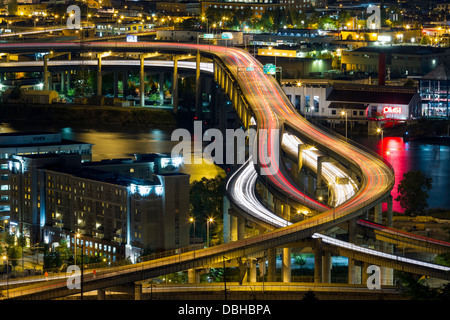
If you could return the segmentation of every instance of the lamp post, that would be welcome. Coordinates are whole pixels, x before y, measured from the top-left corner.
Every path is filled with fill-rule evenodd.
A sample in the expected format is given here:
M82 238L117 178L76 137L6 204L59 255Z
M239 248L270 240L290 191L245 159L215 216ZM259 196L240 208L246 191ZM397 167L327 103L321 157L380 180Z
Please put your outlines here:
M81 287L80 293L81 297L80 295L81 300L83 300L83 275L84 267L83 256L84 246L85 245L81 244L81 279L80 283Z
M76 267L77 263L77 257L76 253L77 249L77 241L80 236L80 234L78 233L76 233L74 241L74 263Z
M377 133L381 133L381 155L384 156L384 152L383 141L383 130L381 128L377 128Z
M5 254L2 259L6 261L6 280L7 294L7 298L9 298L9 274L8 276L9 262L8 258Z
M343 111L341 113L342 116L346 115L345 116L345 136L347 140L347 112Z
M210 245L210 225L213 221L213 218L208 218L207 221L207 247L211 246Z
M224 290L225 300L227 300L227 296L226 279L226 273L225 260L227 259L224 255L223 257L223 274L224 286Z
M190 217L189 220L189 222L193 224L193 236L192 238L194 241L195 237L195 219L192 217Z

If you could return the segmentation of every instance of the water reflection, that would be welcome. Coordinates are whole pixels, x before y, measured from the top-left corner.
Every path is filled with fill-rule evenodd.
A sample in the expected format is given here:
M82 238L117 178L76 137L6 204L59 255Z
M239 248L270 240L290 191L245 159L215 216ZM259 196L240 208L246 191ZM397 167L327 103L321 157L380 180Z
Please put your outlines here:
M412 170L420 170L433 179L432 188L429 193L428 203L430 208L450 208L450 197L448 192L450 185L450 146L444 145L440 146L418 142L404 142L401 137L384 137L383 142L378 135L364 138L355 138L356 141L380 154L393 165L395 172L395 186L392 192L393 198L397 197L397 186L405 172ZM63 138L91 143L93 144L93 160L97 160L117 158L126 158L135 153L170 153L173 147L177 142L170 141L171 132L155 129L140 131L133 130L90 129L70 127L60 128L56 127L52 128L47 127L43 128L38 126L2 124L0 132L37 131L54 131L62 133ZM202 165L192 164L183 166L182 171L191 175L191 181L197 180L203 177L211 178L219 174L224 175L223 170L215 165L210 161L204 160ZM394 211L402 211L398 202L394 201ZM201 154L193 154L194 157L201 157Z
M92 149L92 157L93 161L97 161L105 159L130 158L136 153L170 153L174 145L178 143L170 141L171 133L158 129L143 130L139 131L135 130L110 131L107 129L92 129L69 127L60 128L56 127L47 127L43 128L36 125L30 126L3 124L0 128L0 132L5 133L9 132L42 131L46 131L61 132L62 138L72 140L84 142L93 144ZM191 175L190 181L198 180L203 177L212 178L218 175L224 175L224 171L206 158L202 164L184 164L181 171ZM193 154L193 157L201 157L201 155Z
M383 141L378 137L370 137L368 138L359 138L358 142L374 150L379 154L383 154L384 158L391 163L394 168L395 176L395 186L392 192L394 199L398 196L397 187L402 178L404 173L413 170L420 170L433 179L432 188L429 192L429 196L428 203L430 208L450 208L450 198L448 195L448 191L450 184L450 146L446 145L436 145L411 141L405 143L401 137L384 137ZM398 202L394 201L394 211L402 211Z

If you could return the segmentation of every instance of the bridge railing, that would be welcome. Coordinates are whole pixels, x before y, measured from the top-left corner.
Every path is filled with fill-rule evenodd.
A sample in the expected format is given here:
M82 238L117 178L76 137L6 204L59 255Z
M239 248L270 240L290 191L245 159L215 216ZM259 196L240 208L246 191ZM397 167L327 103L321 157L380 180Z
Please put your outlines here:
M178 254L129 265L117 266L106 268L99 270L94 274L92 269L85 269L83 279L86 282L100 279L104 281L103 287L107 287L109 282L112 287L115 283L113 278L117 276L125 276L133 274L133 279L136 279L136 272L145 271L158 268L160 275L183 270L182 263L202 259L206 259L207 263L223 261L225 255L228 255L233 252L245 250L247 254L250 253L252 247L255 252L260 252L274 245L281 245L292 241L292 237L295 233L305 231L312 229L315 233L318 226L320 229L352 212L359 210L365 210L372 206L374 201L380 200L378 195L377 195L350 208L341 208L333 209L298 223L266 233L254 236L241 240L230 242L212 247L184 252L179 252ZM27 288L19 289L9 292L9 297L11 298L20 296L24 294L39 294L51 289L67 289L67 281L72 274L61 273L45 277L39 277L45 284L40 286L36 285ZM74 289L74 294L80 292ZM2 294L6 296L4 289Z

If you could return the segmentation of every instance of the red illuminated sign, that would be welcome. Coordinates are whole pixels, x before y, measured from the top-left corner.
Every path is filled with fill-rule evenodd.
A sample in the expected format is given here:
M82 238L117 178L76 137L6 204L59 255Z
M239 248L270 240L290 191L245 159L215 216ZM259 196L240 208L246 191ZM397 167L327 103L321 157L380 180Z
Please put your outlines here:
M401 114L402 112L402 108L400 107L384 107L383 110L383 114Z

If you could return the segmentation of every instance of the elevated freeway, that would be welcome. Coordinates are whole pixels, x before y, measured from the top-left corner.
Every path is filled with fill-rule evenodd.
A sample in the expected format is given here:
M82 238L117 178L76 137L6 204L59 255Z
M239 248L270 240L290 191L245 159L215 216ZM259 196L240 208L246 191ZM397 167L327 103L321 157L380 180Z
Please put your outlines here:
M229 178L227 185L227 194L233 207L250 216L260 215L257 219L269 219L266 223L274 225L275 229L267 233L209 248L135 265L105 270L95 276L86 275L84 287L86 291L137 282L164 274L190 269L256 254L277 247L281 247L314 236L319 237L325 242L320 233L338 224L360 216L389 196L394 183L393 169L378 157L342 139L338 136L311 124L297 113L274 78L265 74L259 62L246 52L240 49L205 45L161 43L140 43L134 44L118 42L98 43L83 43L84 50L95 51L115 50L120 51L185 53L198 51L214 60L215 77L233 100L238 99L239 103L235 106L239 111L246 129L255 124L259 134L255 143L258 151L255 159L250 157L246 163ZM287 130L327 154L333 156L357 175L359 180L358 188L352 197L331 208L311 197L307 197L288 174L278 151L283 134ZM256 179L262 179L290 201L314 208L321 213L309 219L293 224L289 222L281 221L254 196ZM76 293L76 290L69 290L64 282L59 281L29 288L22 288L15 293L15 298L34 299L51 299ZM2 45L0 50L6 52L50 50L63 52L79 50L80 44L66 43L44 44L26 44ZM437 271L440 277L447 278L447 269L434 265L427 265L423 272ZM375 251L366 254L374 256ZM397 259L396 256L384 259ZM264 163L261 159L270 160Z

